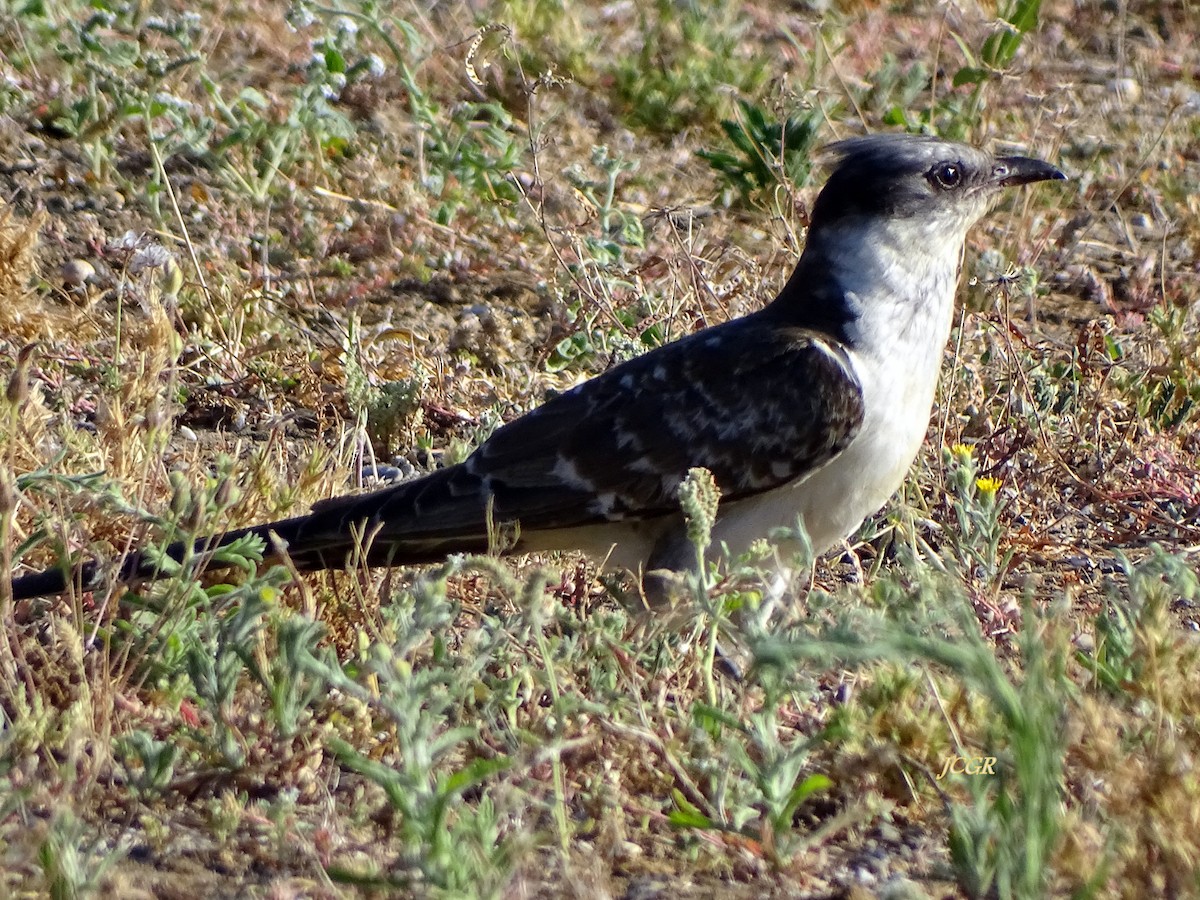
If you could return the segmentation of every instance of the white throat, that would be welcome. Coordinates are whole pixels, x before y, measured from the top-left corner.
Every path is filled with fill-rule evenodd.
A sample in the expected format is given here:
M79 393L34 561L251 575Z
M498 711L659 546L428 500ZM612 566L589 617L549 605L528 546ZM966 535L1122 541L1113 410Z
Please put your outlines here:
M902 378L912 374L916 367L930 372L935 382L941 355L949 336L965 232L955 235L907 220L900 223L878 220L838 228L822 240L827 269L847 298L853 318L846 326L850 346L861 356L870 357Z

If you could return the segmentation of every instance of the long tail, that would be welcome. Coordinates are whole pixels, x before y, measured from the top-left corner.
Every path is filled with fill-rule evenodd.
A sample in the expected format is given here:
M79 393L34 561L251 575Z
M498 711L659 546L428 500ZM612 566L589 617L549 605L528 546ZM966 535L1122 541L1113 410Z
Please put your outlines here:
M370 566L413 565L437 561L454 552L486 552L489 545L486 501L479 493L469 497L455 477L463 474L455 467L376 492L330 499L317 504L310 514L172 544L164 550L166 556L178 562L191 557L208 569L223 567L211 560L212 552L248 535L255 535L267 542L266 558L278 558L276 546L284 546L288 557L301 572L344 567L353 554ZM94 560L81 563L73 569L61 567L14 578L11 583L14 601L64 593L71 584L83 590L98 590L106 580L104 567ZM118 581L156 580L166 576L160 568L139 550L124 558L114 578Z
M104 567L96 560L87 560L70 569L63 566L14 578L11 583L13 600L21 600L63 593L72 585L83 591L100 589L107 580ZM282 535L291 531L295 524L310 518L306 516L267 524L198 539L194 542L178 541L165 549L164 555L180 563L190 554L202 561L213 550L223 547L248 534L259 534L267 543L267 557L271 556L273 545L269 537L271 532ZM116 581L153 580L165 577L165 573L141 551L135 551L123 559L114 577ZM221 568L209 564L208 568Z

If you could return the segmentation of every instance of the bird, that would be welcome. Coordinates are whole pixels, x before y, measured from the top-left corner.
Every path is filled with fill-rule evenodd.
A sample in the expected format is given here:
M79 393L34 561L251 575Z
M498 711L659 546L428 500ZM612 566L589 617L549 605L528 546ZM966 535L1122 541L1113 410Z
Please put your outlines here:
M1067 177L1052 164L1035 158L1003 155L933 136L887 133L844 139L825 148L830 172L811 209L805 246L790 278L773 301L749 314L700 330L612 367L500 427L462 462L382 489L321 500L306 514L171 545L164 552L174 560L196 559L251 534L265 539L268 557L285 554L299 572L346 567L350 558L374 567L436 563L455 553L578 551L639 576L650 605L662 604L674 574L699 565L680 506L678 490L692 468L708 469L721 495L711 533L712 546L736 556L777 528L802 526L817 555L844 541L898 491L925 439L949 334L967 233L1005 188ZM14 600L102 586L102 567L93 560L16 577L10 582ZM120 583L163 576L150 556L134 550L114 570ZM498 532L509 538L497 549Z

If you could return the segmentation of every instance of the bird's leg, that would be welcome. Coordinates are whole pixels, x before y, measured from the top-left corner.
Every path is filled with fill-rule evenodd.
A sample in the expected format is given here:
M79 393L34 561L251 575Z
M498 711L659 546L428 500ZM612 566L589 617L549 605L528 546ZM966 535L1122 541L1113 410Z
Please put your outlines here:
M788 590L791 584L794 569L786 565L779 565L767 580L759 613L760 621L764 624L769 621L779 603L788 595Z

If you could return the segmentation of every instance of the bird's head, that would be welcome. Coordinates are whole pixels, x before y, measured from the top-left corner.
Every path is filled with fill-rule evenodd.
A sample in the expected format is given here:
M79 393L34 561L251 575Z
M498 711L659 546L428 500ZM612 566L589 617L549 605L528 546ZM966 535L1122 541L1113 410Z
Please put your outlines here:
M840 141L827 149L834 159L833 171L817 199L811 216L810 241L824 229L851 228L865 220L883 221L907 231L910 225L914 240L962 243L967 230L986 213L991 202L1005 187L1066 178L1057 168L1040 160L1019 156L996 156L975 147L931 137L900 134L882 134Z
M919 334L930 359L938 359L950 326L950 316L967 230L986 213L992 200L1006 187L1065 177L1057 168L1043 161L1019 156L1000 156L963 144L925 136L886 134L841 141L828 148L835 165L813 208L804 253L787 285L770 309L796 323L823 330L855 346L873 346L886 354L898 335Z

